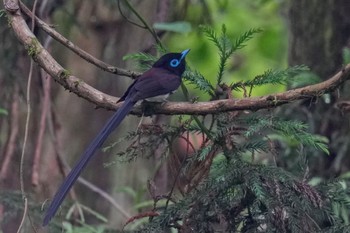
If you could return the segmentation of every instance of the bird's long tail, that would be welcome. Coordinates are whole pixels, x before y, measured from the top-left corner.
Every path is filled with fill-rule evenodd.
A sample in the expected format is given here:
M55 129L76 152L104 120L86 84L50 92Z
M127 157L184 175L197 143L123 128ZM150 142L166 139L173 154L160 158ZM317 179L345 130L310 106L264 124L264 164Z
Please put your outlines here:
M100 148L109 135L121 122L125 117L131 110L135 103L135 102L130 99L126 99L124 103L110 119L99 133L90 144L83 154L80 159L75 165L70 172L56 193L47 211L43 221L43 226L47 225L51 219L55 214L57 210L63 201L65 197L79 176L81 172L90 160L94 154L97 149Z

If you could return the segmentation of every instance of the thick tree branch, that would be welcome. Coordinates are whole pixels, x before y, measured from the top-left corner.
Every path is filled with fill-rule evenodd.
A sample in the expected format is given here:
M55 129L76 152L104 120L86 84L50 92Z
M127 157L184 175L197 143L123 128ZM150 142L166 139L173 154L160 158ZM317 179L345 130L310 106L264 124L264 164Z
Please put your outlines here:
M269 108L278 106L298 100L313 98L321 96L325 93L333 91L337 88L344 82L350 78L350 64L349 64L327 81L321 83L300 88L273 95L251 98L235 99L219 100L208 102L191 103L183 102L170 102L160 105L154 106L152 114L162 114L173 115L177 114L200 115L211 114L221 112L241 110L255 110ZM99 107L110 109L115 109L119 106L116 102L118 98L105 94L97 90L78 78L72 75L60 65L56 61L43 47L30 30L20 13L19 7L11 5L8 9L6 1L4 5L8 13L9 23L20 42L24 45L29 54L35 61L40 66L65 88L83 98L95 104ZM141 108L135 108L132 114L141 114Z

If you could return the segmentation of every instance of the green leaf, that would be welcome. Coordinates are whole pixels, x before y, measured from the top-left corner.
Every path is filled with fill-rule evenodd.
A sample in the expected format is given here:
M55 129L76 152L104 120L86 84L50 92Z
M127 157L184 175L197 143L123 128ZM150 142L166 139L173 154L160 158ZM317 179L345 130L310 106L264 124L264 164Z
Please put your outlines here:
M350 49L347 47L346 47L342 50L343 64L349 64L350 62Z
M73 232L73 228L72 224L68 223L70 222L63 221L65 222L62 222L63 229L64 229L66 233L72 233Z
M127 193L125 194L127 194L133 198L135 199L137 196L137 192L132 188L128 186L123 186L119 188L118 187L117 192Z
M162 23L154 23L153 26L154 29L168 31L179 33L188 33L192 31L192 29L191 24L185 21L176 21L178 22Z
M0 12L0 18L6 15L6 10L5 9L1 9Z
M105 223L109 222L108 221L108 219L104 216L96 211L92 209L87 206L83 205L80 204L82 209L84 210L91 215L92 215L97 219Z
M8 111L6 109L0 108L0 116L1 114L4 115L8 115Z

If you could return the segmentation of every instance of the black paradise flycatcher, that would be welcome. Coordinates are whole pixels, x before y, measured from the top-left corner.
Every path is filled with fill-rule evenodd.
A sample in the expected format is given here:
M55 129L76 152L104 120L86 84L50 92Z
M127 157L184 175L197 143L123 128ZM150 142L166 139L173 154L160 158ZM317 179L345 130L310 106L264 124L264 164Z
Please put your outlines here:
M122 105L110 119L90 144L81 157L77 162L68 175L56 193L45 215L43 222L43 226L47 225L55 214L69 191L77 179L84 168L95 153L97 149L101 147L109 135L122 121L138 101L154 97L171 94L174 91L181 85L181 78L186 66L185 58L190 50L188 49L178 53L169 53L162 56L152 67L152 68L145 72L131 84L127 90L118 102L125 101Z

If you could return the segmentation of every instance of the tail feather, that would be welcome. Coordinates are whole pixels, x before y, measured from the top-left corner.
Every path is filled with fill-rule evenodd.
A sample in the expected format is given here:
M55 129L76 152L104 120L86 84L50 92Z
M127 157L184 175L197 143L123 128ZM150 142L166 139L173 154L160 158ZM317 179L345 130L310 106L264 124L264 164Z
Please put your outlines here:
M90 160L94 154L97 149L100 148L109 135L121 122L125 117L131 110L135 103L131 100L127 98L123 104L117 111L110 119L99 133L90 144L83 154L80 159L75 165L68 175L65 180L56 193L47 211L43 221L43 226L47 225L56 212L71 188L77 179L84 168Z

